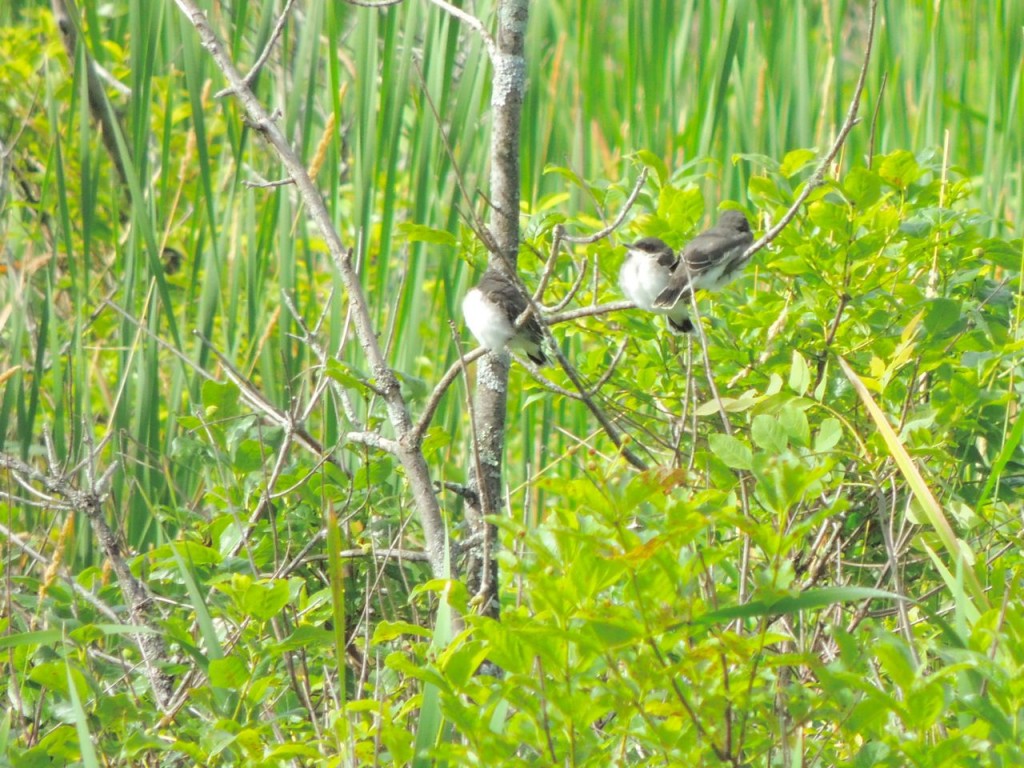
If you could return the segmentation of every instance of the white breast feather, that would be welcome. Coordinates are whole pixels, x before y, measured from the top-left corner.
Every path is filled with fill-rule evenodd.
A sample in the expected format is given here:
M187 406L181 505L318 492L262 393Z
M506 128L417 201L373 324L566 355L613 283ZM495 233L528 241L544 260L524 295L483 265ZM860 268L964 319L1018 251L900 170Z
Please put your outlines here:
M642 254L628 256L621 269L619 278L620 286L625 296L640 308L650 311L663 311L655 309L654 300L666 286L669 275L668 269L658 264L656 260Z
M462 308L467 325L473 335L481 345L492 351L502 351L513 336L513 327L500 307L486 298L482 292L473 287L466 295L463 301Z

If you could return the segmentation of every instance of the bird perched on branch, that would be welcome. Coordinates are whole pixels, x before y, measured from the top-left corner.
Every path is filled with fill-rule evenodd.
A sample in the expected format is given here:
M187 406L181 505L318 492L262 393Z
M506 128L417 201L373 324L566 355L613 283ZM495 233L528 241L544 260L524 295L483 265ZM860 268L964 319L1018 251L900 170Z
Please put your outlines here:
M684 303L667 310L656 308L655 301L668 285L679 260L673 250L661 239L654 237L645 237L627 245L628 253L619 273L619 283L624 295L639 308L665 315L669 326L678 332L687 332L693 329Z
M744 252L754 240L746 217L738 211L725 211L715 226L699 234L685 246L677 257L668 245L658 238L646 237L628 245L629 253L620 273L620 285L625 295L639 307L666 316L670 327L679 332L689 332L694 328L687 311L688 299L695 289L717 290L735 277L745 264Z
M467 293L461 305L466 323L473 335L482 346L493 352L499 352L507 347L521 349L531 361L540 366L548 363L541 346L544 336L538 320L532 313L517 329L514 322L528 307L528 301L518 286L499 268L490 265L476 286Z
M684 247L680 253L679 260L664 290L659 294L654 303L657 308L667 310L679 306L680 300L688 300L693 291L701 289L712 291L720 289L738 275L749 259L744 254L754 240L746 215L738 211L730 210L724 212L716 225L699 234Z

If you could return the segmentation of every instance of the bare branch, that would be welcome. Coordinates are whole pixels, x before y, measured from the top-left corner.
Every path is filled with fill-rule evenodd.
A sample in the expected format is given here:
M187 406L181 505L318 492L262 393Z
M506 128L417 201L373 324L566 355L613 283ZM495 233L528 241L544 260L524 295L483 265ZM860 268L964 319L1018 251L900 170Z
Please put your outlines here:
M227 358L198 331L192 333L207 346L222 365L225 377L236 386L243 401L256 412L262 414L267 421L280 427L293 435L298 443L316 455L326 457L328 461L340 469L344 469L337 460L331 457L325 447L302 426L294 415L277 407L267 400L263 393L235 368Z
M588 236L568 236L561 225L556 226L553 231L551 250L534 295L535 300L540 301L554 271L554 267L563 241L578 244L589 244L608 236L620 226L635 203L646 180L648 172L645 167L639 175L630 194L615 220L609 225L598 232ZM576 280L564 298L553 307L553 311L560 311L569 303L579 290L586 273L585 262Z
M92 592L81 585L61 567L60 574L67 587L80 598L91 605L111 622L120 623L122 618L110 607L98 599ZM50 567L53 563L52 558L45 556L23 541L22 534L6 527L3 523L0 523L0 535L30 559L44 567ZM4 496L13 503L25 503L22 499L15 499L4 493ZM4 464L4 457L0 455L0 465ZM19 478L19 483L23 481Z
M68 508L83 515L90 523L99 546L114 572L132 622L155 631L142 633L137 636L137 642L143 658L146 674L159 707L165 712L171 702L172 686L171 676L164 671L162 666L166 658L166 648L162 634L154 625L152 614L153 601L144 583L135 576L126 560L119 540L107 523L103 508L108 496L95 485L84 489L76 487L71 479L58 472L58 466L50 462L46 472L42 472L12 456L0 453L0 467L25 480L40 485L48 494L60 498ZM96 464L96 452L89 452L90 463ZM85 474L95 478L96 473L93 465Z
M597 405L589 395L585 385L574 368L565 357L556 345L553 352L561 367L581 396L582 400L625 459L637 469L644 471L649 467L626 446L620 433L611 420ZM546 334L550 336L550 332L542 322Z
M550 307L549 312L560 312L573 301L581 288L586 278L589 260L584 259L577 268L578 275L563 298ZM535 295L539 301L549 275L546 271L542 278L542 284L539 285Z
M492 62L496 64L500 54L498 47L494 39L489 33L481 20L464 10L453 5L445 0L428 0L478 33L484 43Z
M865 83L874 41L878 0L872 0L869 21L865 54L858 81L845 119L832 145L804 186L797 198L779 221L745 251L743 259L748 259L771 242L782 232L795 216L811 193L824 183L825 173L841 149L848 135L858 121L857 114Z
M244 180L241 182L245 187L253 189L269 189L293 185L295 180L289 178L283 179L264 181L258 181ZM230 89L227 89L227 94L231 93Z
M346 440L375 448L397 456L400 450L400 447L397 441L384 437L378 433L374 432L350 432L346 434Z
M630 194L615 220L602 230L587 236L576 236L564 235L565 241L577 244L590 244L608 236L621 226L627 214L632 208L642 189L648 175L648 169L643 167Z
M412 434L412 440L421 441L430 424L444 394L455 380L460 372L464 370L464 365L481 357L488 351L482 347L468 353L452 364L435 386L420 415Z
M174 0L196 30L202 43L228 81L255 129L274 149L288 173L293 179L304 204L321 235L345 285L354 329L382 396L399 447L396 455L402 463L424 534L433 572L437 576L448 576L448 566L445 551L447 535L426 461L411 437L413 428L412 421L397 378L388 365L379 344L360 280L351 263L350 253L342 242L322 197L301 160L273 118L243 80L202 11L193 0Z
M243 80L247 86L251 86L259 72L265 64L282 32L295 0L287 0L285 7L280 15L270 36L264 48L248 73L244 76ZM215 98L219 99L232 93L232 88L226 88L216 93Z
M555 314L545 318L548 325L552 325L593 316L597 316L630 309L637 307L632 301L623 300L604 304L596 304Z
M621 342L606 371L591 387L588 391L588 395L595 396L600 389L612 376L619 363L622 359L627 345L629 344L628 339Z
M394 561L429 562L429 556L424 551L390 548L381 550L365 549L356 549L342 550L338 552L338 557L342 559L375 559L387 562ZM306 558L305 562L327 559L326 554Z

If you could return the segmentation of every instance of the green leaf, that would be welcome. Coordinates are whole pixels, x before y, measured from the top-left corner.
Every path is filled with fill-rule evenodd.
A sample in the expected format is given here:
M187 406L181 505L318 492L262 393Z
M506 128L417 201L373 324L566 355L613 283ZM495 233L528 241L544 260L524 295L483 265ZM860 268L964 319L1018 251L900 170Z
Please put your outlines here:
M454 685L460 687L467 685L479 669L481 664L487 659L490 650L488 644L480 640L464 642L453 642L438 656L438 666L448 680Z
M811 375L810 370L804 357L795 348L792 352L792 360L789 378L789 387L795 391L801 396L805 395L811 383Z
M750 470L753 466L753 458L751 449L735 437L722 433L714 433L709 438L709 444L714 454L731 468Z
M451 232L421 224L407 222L399 225L397 229L400 236L404 238L409 242L422 242L452 247L456 246L458 240Z
M89 693L89 686L83 673L76 667L70 667L64 660L43 662L31 668L28 674L28 679L37 684L57 691L64 695L69 695L69 681L74 683L78 694L82 698L86 698Z
M446 430L440 427L431 427L426 433L423 440L421 449L424 457L428 460L436 454L442 449L447 447L451 444L452 440L451 434Z
M879 174L882 179L899 188L905 188L918 179L923 172L912 153L906 150L897 150L884 157L879 169Z
M781 408L778 418L783 431L790 441L804 447L810 447L810 428L805 411L792 403L788 403Z
M233 384L220 382L212 380L207 380L202 385L202 402L207 414L216 413L218 418L225 418L235 413L239 397L238 388Z
M784 198L774 178L762 176L756 176L751 178L748 187L748 194L752 202L760 207L764 207L782 204Z
M669 171L667 165L661 157L654 153L646 149L642 149L635 152L635 157L645 166L651 169L657 174L658 180L660 185L664 185L669 177Z
M254 581L243 590L240 596L240 607L246 615L262 620L267 620L277 615L288 602L290 594L289 582L284 579L267 579Z
M881 193L881 180L875 172L860 166L854 166L842 181L842 189L849 199L857 206L862 209L868 208L877 201Z
M873 652L886 673L901 689L909 690L917 678L916 664L910 650L905 642L899 637L889 634L881 634L873 646Z
M832 235L844 233L849 229L849 213L847 207L827 200L818 200L811 203L808 207L808 215L811 221L823 231L824 235Z
M587 621L585 625L585 631L592 634L597 641L599 647L610 650L635 643L642 639L643 633L643 625L623 618L599 618Z
M333 639L332 632L315 626L303 625L296 627L291 634L275 645L278 650L287 651L303 649L309 650L315 648L330 646Z
M59 630L36 630L38 631L27 632L8 635L0 635L0 650L15 647L24 646L55 645L59 643L63 640L63 633Z
M724 397L720 398L721 408L728 413L737 413L749 410L756 406L758 401L756 395L752 392L748 391L738 398ZM698 416L706 416L719 413L719 401L711 400L698 406L695 411Z
M922 731L933 727L945 710L947 705L944 686L941 681L933 680L924 682L911 688L905 699L905 709L904 720L908 727L918 731Z
M216 550L195 541L181 540L154 548L149 555L149 561L155 565L164 566L163 560L170 561L178 555L187 563L193 567L215 565L222 561L222 555Z
M250 673L244 662L236 654L219 659L211 660L208 671L211 684L216 687L234 691L241 689L249 678Z
M268 750L260 757L263 765L274 765L304 763L317 763L322 756L321 750L312 744L285 743L287 744L279 744ZM298 759L298 758L307 758L306 762Z
M741 605L730 606L706 613L694 619L692 624L703 625L725 622L740 618L786 615L848 602L872 599L899 600L906 599L894 593L867 587L826 587L828 588L809 589L797 594L769 600L753 600Z
M788 443L786 432L776 417L766 414L759 414L753 418L751 426L751 439L759 447L768 452L775 454L780 453L786 450Z
M809 164L816 158L816 153L809 149L803 148L790 151L785 156L779 169L780 174L787 178L792 177Z
M671 231L680 233L692 230L702 219L704 215L704 199L700 188L693 185L681 189L670 185L662 186L659 196L657 209L658 217L667 223Z
M428 629L409 622L399 621L382 621L375 629L372 640L372 644L376 645L382 643L389 642L399 637L406 635L411 635L428 638L432 636L432 631Z
M930 300L923 321L925 329L934 336L940 336L949 332L962 320L961 303L952 299L939 297Z
M842 426L840 420L830 417L823 420L820 425L814 441L814 450L817 452L828 452L840 442L842 435Z
M368 388L369 384L366 378L359 372L338 360L331 357L328 361L326 371L329 377L333 380L346 387L354 389L361 389Z
M244 473L250 473L262 467L268 456L268 452L272 451L272 448L264 443L254 439L244 439L237 446L233 455L235 470Z
M742 161L750 162L754 167L759 167L771 173L775 173L779 171L780 165L776 159L768 155L755 153L734 153L731 157L732 163L735 165Z

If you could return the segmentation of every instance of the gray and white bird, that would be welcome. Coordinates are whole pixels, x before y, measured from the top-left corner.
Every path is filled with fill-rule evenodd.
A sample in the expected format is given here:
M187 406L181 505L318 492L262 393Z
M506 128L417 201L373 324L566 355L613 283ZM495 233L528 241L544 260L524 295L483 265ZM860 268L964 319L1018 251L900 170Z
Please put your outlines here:
M526 310L528 303L518 287L499 269L492 266L487 269L476 286L468 291L462 303L463 315L472 334L482 346L493 352L499 352L507 347L519 349L532 361L540 367L548 362L541 347L544 336L536 316L531 315L517 330L515 320Z
M668 286L679 259L671 248L661 239L654 237L645 237L627 245L628 252L619 274L619 284L623 294L639 308L664 315L670 327L679 332L687 332L693 329L688 316L686 303L681 303L668 309L657 307L654 302Z
M654 307L663 312L685 306L691 294L697 290L718 290L737 276L749 259L744 257L745 252L754 240L747 218L739 211L730 210L724 212L716 225L699 234L682 249L667 284L654 300Z

